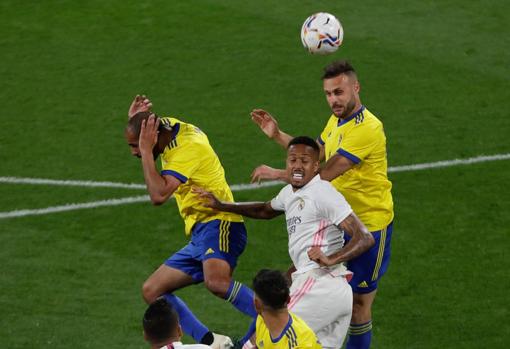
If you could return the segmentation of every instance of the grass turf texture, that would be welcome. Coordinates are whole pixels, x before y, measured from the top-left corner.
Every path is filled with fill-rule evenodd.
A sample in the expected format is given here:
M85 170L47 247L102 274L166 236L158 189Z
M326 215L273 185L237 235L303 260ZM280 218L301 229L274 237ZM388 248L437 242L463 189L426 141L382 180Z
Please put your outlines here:
M79 3L67 1L33 3L8 1L0 3L0 96L5 103L0 114L0 176L12 176L142 182L139 162L131 158L122 136L127 106L136 93L146 93L153 99L156 113L175 115L200 126L208 135L223 163L230 183L246 183L254 166L261 163L282 166L284 152L262 136L247 114L254 107L264 107L276 115L283 129L293 134L318 135L328 116L319 78L323 66L335 58L349 58L360 73L363 103L385 122L390 166L480 155L510 152L507 136L510 125L505 106L510 97L508 5L500 1L478 2L445 1L409 2L398 0L381 3L373 1L332 3L324 1L261 1L241 4L234 1L145 2L121 1ZM510 197L504 184L510 173L509 161L418 172L393 174L396 217L390 273L383 279L374 310L374 348L506 347L509 336L507 296L509 260L507 256ZM171 253L186 243L174 202L155 209L146 203L30 217L0 220L0 288L0 346L4 348L39 347L146 347L141 336L140 318L144 309L139 290L144 279ZM144 191L0 184L0 211L34 208L138 195ZM271 222L247 221L251 240L236 272L236 279L248 283L260 267L286 268L288 260L282 219ZM338 15L346 30L344 46L334 55L328 57L308 56L299 43L300 24L311 13L325 10ZM249 321L199 286L179 293L211 328L228 335L241 335ZM268 199L277 192L276 188L234 194L238 200Z

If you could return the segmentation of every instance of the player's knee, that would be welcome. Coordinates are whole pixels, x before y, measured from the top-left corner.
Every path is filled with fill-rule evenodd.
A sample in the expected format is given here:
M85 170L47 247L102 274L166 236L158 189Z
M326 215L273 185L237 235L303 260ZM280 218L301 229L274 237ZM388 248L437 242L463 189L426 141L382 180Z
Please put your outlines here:
M365 323L371 320L371 307L369 303L358 301L354 301L352 311L352 318L351 322L357 324L361 323Z
M156 300L159 295L156 289L152 283L148 281L147 281L143 284L142 289L142 295L144 300L147 304L151 304L152 303Z
M212 293L217 296L221 298L224 298L228 291L230 284L230 280L223 279L217 278L209 278L204 281L204 282L207 289Z

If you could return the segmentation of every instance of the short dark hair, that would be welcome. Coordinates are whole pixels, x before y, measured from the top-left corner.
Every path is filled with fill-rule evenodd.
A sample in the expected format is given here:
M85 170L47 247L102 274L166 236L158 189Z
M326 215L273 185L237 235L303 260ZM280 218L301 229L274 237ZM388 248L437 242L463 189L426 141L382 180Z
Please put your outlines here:
M320 149L316 141L311 138L307 136L300 136L293 138L288 144L287 149L288 149L293 145L301 144L312 147L314 151L320 154Z
M141 130L141 125L143 120L147 120L152 113L147 111L145 112L139 112L130 118L126 127L126 129L132 131L135 135L139 135Z
M336 77L342 74L345 74L351 77L352 76L356 77L356 73L354 68L348 61L344 60L339 60L331 63L324 68L324 72L322 78L322 80Z
M262 269L257 274L253 280L253 289L255 293L265 305L275 310L278 310L286 307L288 302L290 293L288 284L286 279L282 272L276 270Z
M138 136L140 134L142 121L148 119L150 115L154 114L156 118L160 118L157 115L149 111L144 111L146 112L139 112L129 119L126 129L132 132L136 135ZM165 127L161 122L158 129L160 130Z
M162 297L161 297L147 307L143 319L143 327L148 340L152 342L157 343L167 340L174 334L179 322L177 313L173 306Z

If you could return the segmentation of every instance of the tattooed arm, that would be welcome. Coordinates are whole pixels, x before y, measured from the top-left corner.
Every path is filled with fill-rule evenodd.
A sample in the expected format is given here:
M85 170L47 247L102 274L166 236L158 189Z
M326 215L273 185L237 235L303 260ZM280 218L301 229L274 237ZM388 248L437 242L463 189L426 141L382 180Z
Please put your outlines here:
M310 259L322 265L333 265L353 259L366 251L376 243L373 236L355 214L351 213L348 217L339 224L338 227L351 236L351 240L339 251L327 257L321 250L320 247L314 247L309 250L308 253Z

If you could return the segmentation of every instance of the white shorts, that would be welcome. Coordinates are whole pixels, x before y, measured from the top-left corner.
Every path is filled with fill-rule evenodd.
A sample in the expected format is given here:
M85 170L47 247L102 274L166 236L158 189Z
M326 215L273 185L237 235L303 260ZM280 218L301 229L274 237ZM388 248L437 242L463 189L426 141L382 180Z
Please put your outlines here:
M314 269L304 273L292 276L293 280L290 290L290 301L288 305L289 310L302 318L315 333L321 343L323 348L340 348L345 340L350 323L352 314L352 305L353 299L352 290L344 275L337 276L325 269Z

